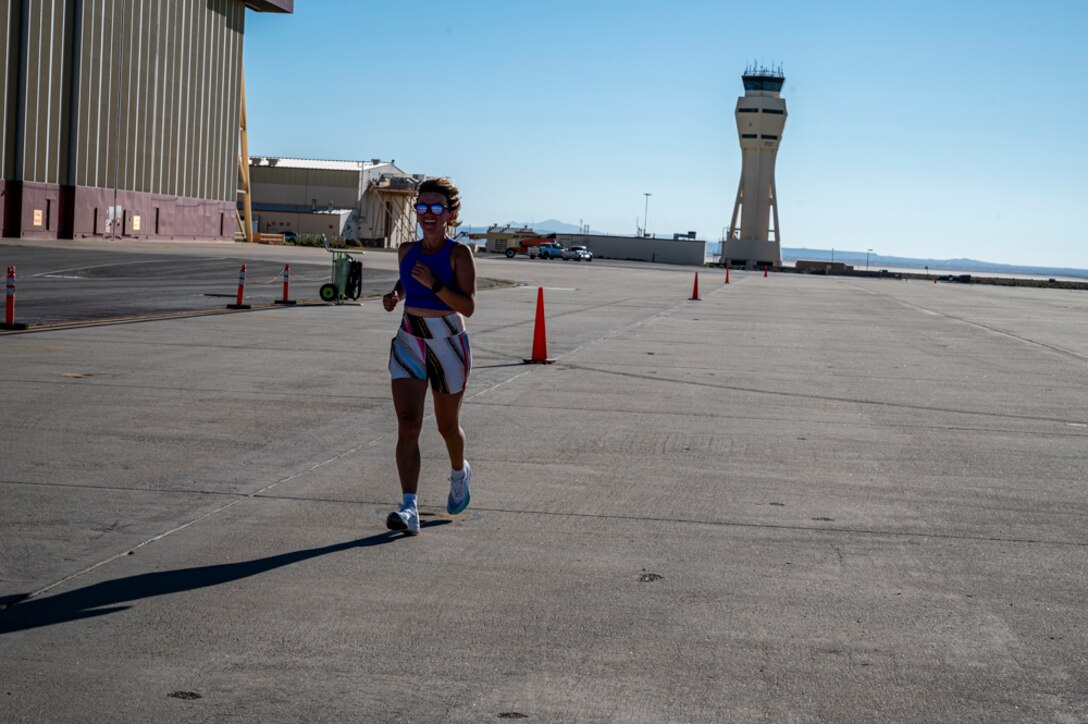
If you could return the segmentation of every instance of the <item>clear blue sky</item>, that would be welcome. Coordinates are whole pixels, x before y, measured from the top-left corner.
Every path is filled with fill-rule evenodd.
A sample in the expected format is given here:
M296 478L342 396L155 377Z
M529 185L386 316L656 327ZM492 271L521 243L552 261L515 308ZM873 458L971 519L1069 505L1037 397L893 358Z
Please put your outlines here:
M662 235L696 230L702 239L717 240L729 221L741 167L733 110L747 63L782 64L789 117L776 163L783 245L945 259L967 257L994 262L1088 268L1088 3L1081 0L1021 2L862 1L554 0L536 3L501 0L379 2L352 0L297 0L294 16L248 13L245 47L250 153L354 161L380 157L411 173L451 176L463 189L463 220L470 225L555 219L600 231L635 233L649 191L649 231Z

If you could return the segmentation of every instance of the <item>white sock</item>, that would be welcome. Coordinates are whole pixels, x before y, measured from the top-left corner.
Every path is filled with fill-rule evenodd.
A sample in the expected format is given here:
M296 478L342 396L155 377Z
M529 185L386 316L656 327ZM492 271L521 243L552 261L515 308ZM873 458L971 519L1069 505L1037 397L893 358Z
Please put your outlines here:
M459 479L464 478L467 473L468 463L466 459L463 469L457 470L451 470L454 477Z
M413 508L417 508L417 494L405 493L403 495L403 503L404 507Z

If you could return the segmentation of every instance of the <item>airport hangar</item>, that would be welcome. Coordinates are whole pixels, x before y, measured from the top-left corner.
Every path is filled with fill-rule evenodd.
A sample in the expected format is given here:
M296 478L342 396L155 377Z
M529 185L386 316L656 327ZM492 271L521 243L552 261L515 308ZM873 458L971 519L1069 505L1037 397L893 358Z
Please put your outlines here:
M0 72L5 80L0 105L0 213L3 236L30 239L102 237L152 239L231 239L235 238L240 167L238 149L244 121L243 41L246 12L293 13L294 0L0 0Z

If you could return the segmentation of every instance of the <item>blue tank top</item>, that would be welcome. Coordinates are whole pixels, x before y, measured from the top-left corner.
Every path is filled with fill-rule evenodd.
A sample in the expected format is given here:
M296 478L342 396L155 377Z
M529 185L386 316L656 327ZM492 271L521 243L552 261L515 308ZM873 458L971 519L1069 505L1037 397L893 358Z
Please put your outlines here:
M456 243L447 238L445 245L434 254L422 254L421 249L422 242L417 242L404 256L400 263L400 279L405 291L405 307L454 311L427 287L412 278L412 270L417 263L421 262L431 270L435 277L446 286L456 289L450 256Z

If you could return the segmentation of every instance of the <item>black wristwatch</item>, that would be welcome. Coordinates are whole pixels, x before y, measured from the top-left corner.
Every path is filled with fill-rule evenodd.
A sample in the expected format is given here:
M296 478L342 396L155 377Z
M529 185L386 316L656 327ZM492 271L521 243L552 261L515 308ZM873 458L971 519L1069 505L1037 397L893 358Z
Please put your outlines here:
M435 294L441 291L444 286L441 280L435 278L435 280L430 287L431 292Z

